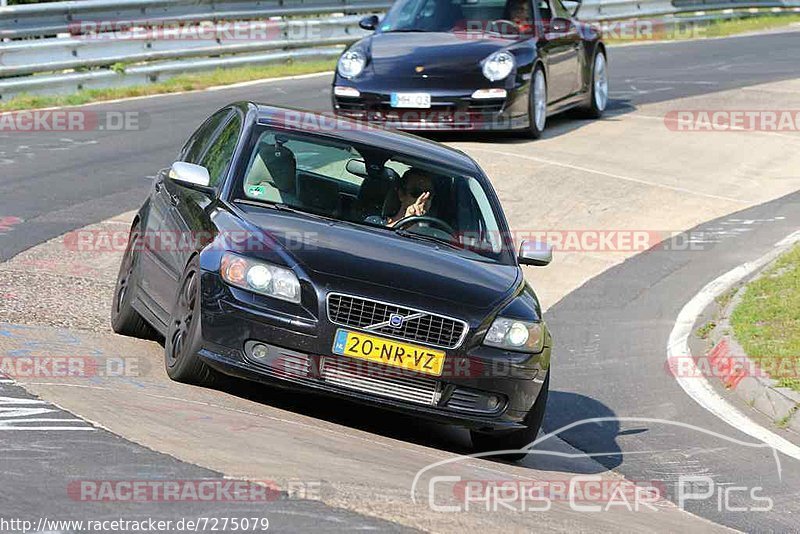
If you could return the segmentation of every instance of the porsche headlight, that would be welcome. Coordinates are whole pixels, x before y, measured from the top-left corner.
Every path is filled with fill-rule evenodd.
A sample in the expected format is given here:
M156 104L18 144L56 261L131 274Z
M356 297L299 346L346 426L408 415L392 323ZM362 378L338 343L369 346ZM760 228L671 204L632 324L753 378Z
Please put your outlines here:
M337 69L339 74L343 77L349 79L358 76L363 71L366 64L366 56L362 51L355 49L351 49L342 54L339 60Z
M496 81L504 79L511 74L515 66L514 56L510 53L506 51L502 51L494 53L487 58L484 62L482 71L484 76L491 81Z
M493 323L485 336L483 344L507 350L534 353L538 353L543 350L545 333L543 323L523 321L498 317Z
M299 304L301 294L299 281L294 273L290 269L226 252L221 259L220 276L228 283L234 286L257 293L279 299Z

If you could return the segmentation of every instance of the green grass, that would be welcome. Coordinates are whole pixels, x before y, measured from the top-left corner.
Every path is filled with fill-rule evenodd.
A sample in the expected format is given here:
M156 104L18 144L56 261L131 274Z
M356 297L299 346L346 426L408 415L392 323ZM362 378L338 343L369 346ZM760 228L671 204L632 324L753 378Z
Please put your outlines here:
M703 339L707 339L716 326L716 323L713 321L709 321L700 327L696 330L696 334L699 338Z
M0 104L0 111L10 111L85 104L91 102L114 100L124 98L181 92L256 80L329 71L334 69L337 60L327 60L296 62L275 65L218 69L214 71L182 75L160 82L152 84L103 89L88 89L65 95L20 95Z
M624 34L622 29L617 30L618 34L614 35L615 26L610 26L611 33L606 36L605 41L610 44L618 44L665 40L671 41L721 37L725 37L739 34L786 27L800 22L800 14L771 14L767 13L734 19L718 20L697 23L687 22L674 28L653 26L651 34L645 27L640 27L638 36L630 23L621 23L623 29L627 30L628 35Z
M741 301L732 313L731 322L736 339L740 342L748 355L759 363L764 370L775 369L771 376L781 385L800 392L800 377L797 371L800 367L800 245L784 255L760 277L746 286Z

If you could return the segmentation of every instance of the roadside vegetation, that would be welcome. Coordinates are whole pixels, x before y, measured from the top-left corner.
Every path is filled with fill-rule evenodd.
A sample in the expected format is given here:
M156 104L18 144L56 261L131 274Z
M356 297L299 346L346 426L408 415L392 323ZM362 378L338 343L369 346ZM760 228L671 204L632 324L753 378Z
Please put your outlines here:
M182 92L257 80L330 71L335 68L336 60L307 61L263 66L253 66L222 69L206 72L180 75L165 81L146 85L100 89L88 89L65 95L20 95L0 104L0 111L10 111L36 109L51 107L80 105L92 102L113 100L125 98Z
M647 25L648 21L630 22L621 22L617 24L609 24L607 34L605 39L608 44L615 44L638 43L652 41L675 41L708 38L725 37L741 34L782 28L800 24L800 13L794 14L765 13L763 14L736 18L713 20L701 22L688 21L674 26L659 26L658 21L651 21L652 28Z
M800 245L783 256L760 277L746 286L740 303L732 313L731 322L735 336L750 357L759 363L762 368L779 370L771 376L776 379L780 385L800 392L800 298Z

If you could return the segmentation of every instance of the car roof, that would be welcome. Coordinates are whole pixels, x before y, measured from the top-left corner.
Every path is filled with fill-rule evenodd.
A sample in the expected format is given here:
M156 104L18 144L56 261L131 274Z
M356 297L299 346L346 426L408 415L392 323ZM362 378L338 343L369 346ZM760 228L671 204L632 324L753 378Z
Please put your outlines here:
M416 136L336 116L331 113L324 113L253 103L249 104L255 108L258 123L277 126L302 133L316 133L325 135L342 141L374 146L381 149L396 152L426 160L433 160L459 171L483 178L480 168L467 154L439 143Z

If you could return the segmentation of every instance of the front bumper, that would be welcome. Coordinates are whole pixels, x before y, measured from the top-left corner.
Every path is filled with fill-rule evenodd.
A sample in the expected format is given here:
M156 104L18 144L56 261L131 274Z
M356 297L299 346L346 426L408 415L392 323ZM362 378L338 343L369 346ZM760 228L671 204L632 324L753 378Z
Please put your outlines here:
M428 419L481 430L507 430L523 427L522 422L538 396L549 364L550 348L534 356L509 353L480 346L467 349L469 340L457 350L446 350L445 370L439 378L331 354L336 328L326 318L323 295L316 321L298 317L293 319L281 313L252 304L252 295L245 296L224 284L215 273L204 272L202 278L201 349L198 354L206 363L223 373L280 387L316 392L411 414ZM253 358L252 347L256 342L269 346L268 358ZM499 406L489 409L491 396L498 401Z
M427 109L402 109L391 107L391 90L380 88L361 88L351 85L346 86L360 89L360 96L354 97L332 95L332 105L335 114L350 119L407 131L508 131L524 129L529 127L527 99L527 89L523 87L510 90L505 98L479 99L472 98L473 90L443 90L431 92L431 107Z

